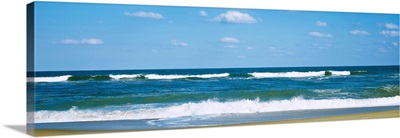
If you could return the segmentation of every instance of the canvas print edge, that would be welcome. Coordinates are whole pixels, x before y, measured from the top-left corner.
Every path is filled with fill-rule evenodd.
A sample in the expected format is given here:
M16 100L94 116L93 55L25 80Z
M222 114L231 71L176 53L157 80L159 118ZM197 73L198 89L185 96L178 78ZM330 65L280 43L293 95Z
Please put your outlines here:
M319 121L340 120L355 119L376 118L397 117L399 117L399 110L395 110L391 111L386 111L379 113L379 112L372 114L363 114L352 116L348 116L343 118L339 117L325 118L317 118L313 120L306 120L308 119L303 120L299 120L299 122L306 122ZM30 38L35 38L32 35L34 31L33 27L35 22L29 22L33 20L28 18L28 27L29 28L33 29L33 30L28 29L27 37L28 39L28 44L27 49L28 49L27 56L28 60L27 67L28 72L27 71L27 76L30 77L35 76L34 74L30 74L29 72L34 70L34 60L32 60L34 56L34 47L30 45L34 44L35 39L29 39ZM28 111L33 111L34 107L33 97L32 93L27 92L27 100L28 106L27 104ZM33 115L28 113L27 118L28 126L30 122L34 122L31 120L34 118ZM29 4L28 9L27 14L30 15L35 12L30 12L28 11L33 11L35 10L31 8L35 6L29 6L30 5L35 5L33 4ZM29 86L29 84L27 84L28 91L34 91L34 86ZM279 122L280 121L274 123L289 123L292 121L285 121ZM252 124L269 124L267 123L249 123ZM30 133L32 129L29 129L29 126L28 129L28 133ZM56 133L60 134L63 132L58 132ZM69 133L75 133L73 132L66 132ZM296 122L298 121L294 121L292 122Z

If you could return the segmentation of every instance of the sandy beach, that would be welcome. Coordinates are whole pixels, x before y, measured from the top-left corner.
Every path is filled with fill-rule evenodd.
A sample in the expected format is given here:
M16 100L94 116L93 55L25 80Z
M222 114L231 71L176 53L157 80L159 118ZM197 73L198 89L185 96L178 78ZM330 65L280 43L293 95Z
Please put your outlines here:
M212 126L215 127L238 126L262 125L276 124L297 123L313 122L330 121L352 120L367 119L391 118L392 118L400 116L400 110L391 110L389 111L373 112L369 113L355 114L345 115L335 116L316 118L301 119L293 120L285 120L279 121L263 122L251 123L239 124L220 126ZM101 133L105 133L124 132L131 132L136 130L116 131L80 131L58 130L35 130L34 132L34 136L48 136L67 135L88 134ZM208 128L206 127L194 127L197 128ZM153 131L151 130L143 130L146 131ZM186 129L191 129L189 128L183 128Z

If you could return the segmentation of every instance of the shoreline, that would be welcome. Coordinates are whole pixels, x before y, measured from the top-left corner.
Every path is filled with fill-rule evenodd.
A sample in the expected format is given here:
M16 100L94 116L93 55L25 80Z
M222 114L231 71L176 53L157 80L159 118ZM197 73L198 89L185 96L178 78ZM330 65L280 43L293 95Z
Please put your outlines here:
M244 126L261 125L278 124L297 123L308 123L317 122L336 121L356 120L373 119L392 118L396 118L400 117L400 110L391 110L387 111L384 111L374 112L355 114L343 115L335 116L321 117L313 118L299 119L289 120L285 120L266 122L262 122L248 123L240 124L226 125L229 126Z
M223 127L228 127L245 126L264 125L277 124L300 123L309 123L316 122L335 121L354 120L373 119L392 118L396 118L400 117L400 110L389 110L387 111L371 112L367 113L353 114L344 115L332 116L325 117L309 118L303 119L285 120L266 122L255 122L251 123L235 124L229 125L209 126L203 127L181 128L174 128L177 129L187 129L200 128ZM80 131L62 130L61 130L36 129L38 130L31 130L33 131L33 135L36 136L53 136L68 135L91 134L109 133L122 132L148 131L168 130L169 129L149 130L109 130L111 131L103 130L96 131L94 130L90 131L84 130Z

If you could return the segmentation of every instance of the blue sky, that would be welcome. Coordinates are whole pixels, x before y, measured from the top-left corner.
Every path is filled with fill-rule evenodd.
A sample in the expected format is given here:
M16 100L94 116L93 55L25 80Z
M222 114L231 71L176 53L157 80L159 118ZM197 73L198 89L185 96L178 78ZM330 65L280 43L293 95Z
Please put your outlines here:
M183 68L221 68L244 67L285 67L308 66L343 66L366 65L399 65L399 15L389 14L344 13L336 12L313 12L274 10L261 10L222 8L175 7L123 5L56 3L37 2L35 11L36 65L36 70L41 71L72 70L102 70L125 69L160 69Z

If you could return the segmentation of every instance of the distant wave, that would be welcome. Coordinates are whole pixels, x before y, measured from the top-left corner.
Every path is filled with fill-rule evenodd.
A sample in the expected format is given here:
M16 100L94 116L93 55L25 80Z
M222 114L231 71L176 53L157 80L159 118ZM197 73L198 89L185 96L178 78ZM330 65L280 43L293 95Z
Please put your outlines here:
M70 81L74 81L87 80L109 80L112 78L108 75L94 75L92 76L71 76L66 80Z
M367 71L350 71L351 75L358 75L367 74Z
M287 78L306 77L311 77L326 76L330 76L330 75L334 76L351 75L351 72L349 71L310 71L308 72L264 72L260 73L258 72L248 73L251 75L256 78L280 78L278 77Z
M215 115L235 113L251 113L270 112L285 111L298 110L321 109L343 108L362 107L387 106L394 105L400 105L400 96L396 96L394 97L362 99L337 99L315 100L306 100L298 97L288 100L281 100L265 102L261 102L258 98L253 100L246 99L242 100L225 102L221 102L211 99L196 103L191 102L187 103L160 108L143 108L132 110L103 110L99 109L95 110L83 109L82 110L77 107L73 107L67 111L39 111L35 112L35 123L56 122L68 122L91 121L114 120L139 119L171 118L184 116L205 115Z
M228 77L229 75L229 73L223 73L221 74L210 74L194 75L164 75L152 74L146 75L144 76L148 79L175 79L192 78L203 78L201 79L210 78L215 78Z
M64 76L48 77L42 77L28 78L27 81L30 82L58 82L67 81L70 76L71 78L71 75L62 75Z
M228 77L229 75L229 73L223 73L221 74L211 74L193 75L168 75L150 74L144 75L140 74L128 75L129 74L117 75L110 75L111 78L116 79L152 79L178 79L195 78L199 78L204 79L209 78L213 78Z
M109 76L113 79L118 79L116 80L121 79L133 79L142 77L144 75L136 74L122 74L120 75L111 75Z
M155 79L159 80L166 79L196 79L196 78L200 79L215 78L228 77L230 73L223 73L221 74L211 74L191 75L169 75L149 74L145 75L139 74L130 74L110 75L101 75L81 76L65 75L61 76L51 77L43 77L29 78L28 77L27 82L53 82L72 81L93 80L112 80L133 79Z
M163 80L182 79L199 79L218 78L222 78L226 77L231 78L287 78L308 77L331 76L335 76L356 75L365 74L367 71L311 71L307 72L256 72L244 74L232 74L228 73L212 74L187 75L175 74L168 75L158 74L121 74L99 75L82 76L74 75L67 75L51 77L44 77L28 78L27 82L54 82L71 81L94 80L109 80L144 79Z

